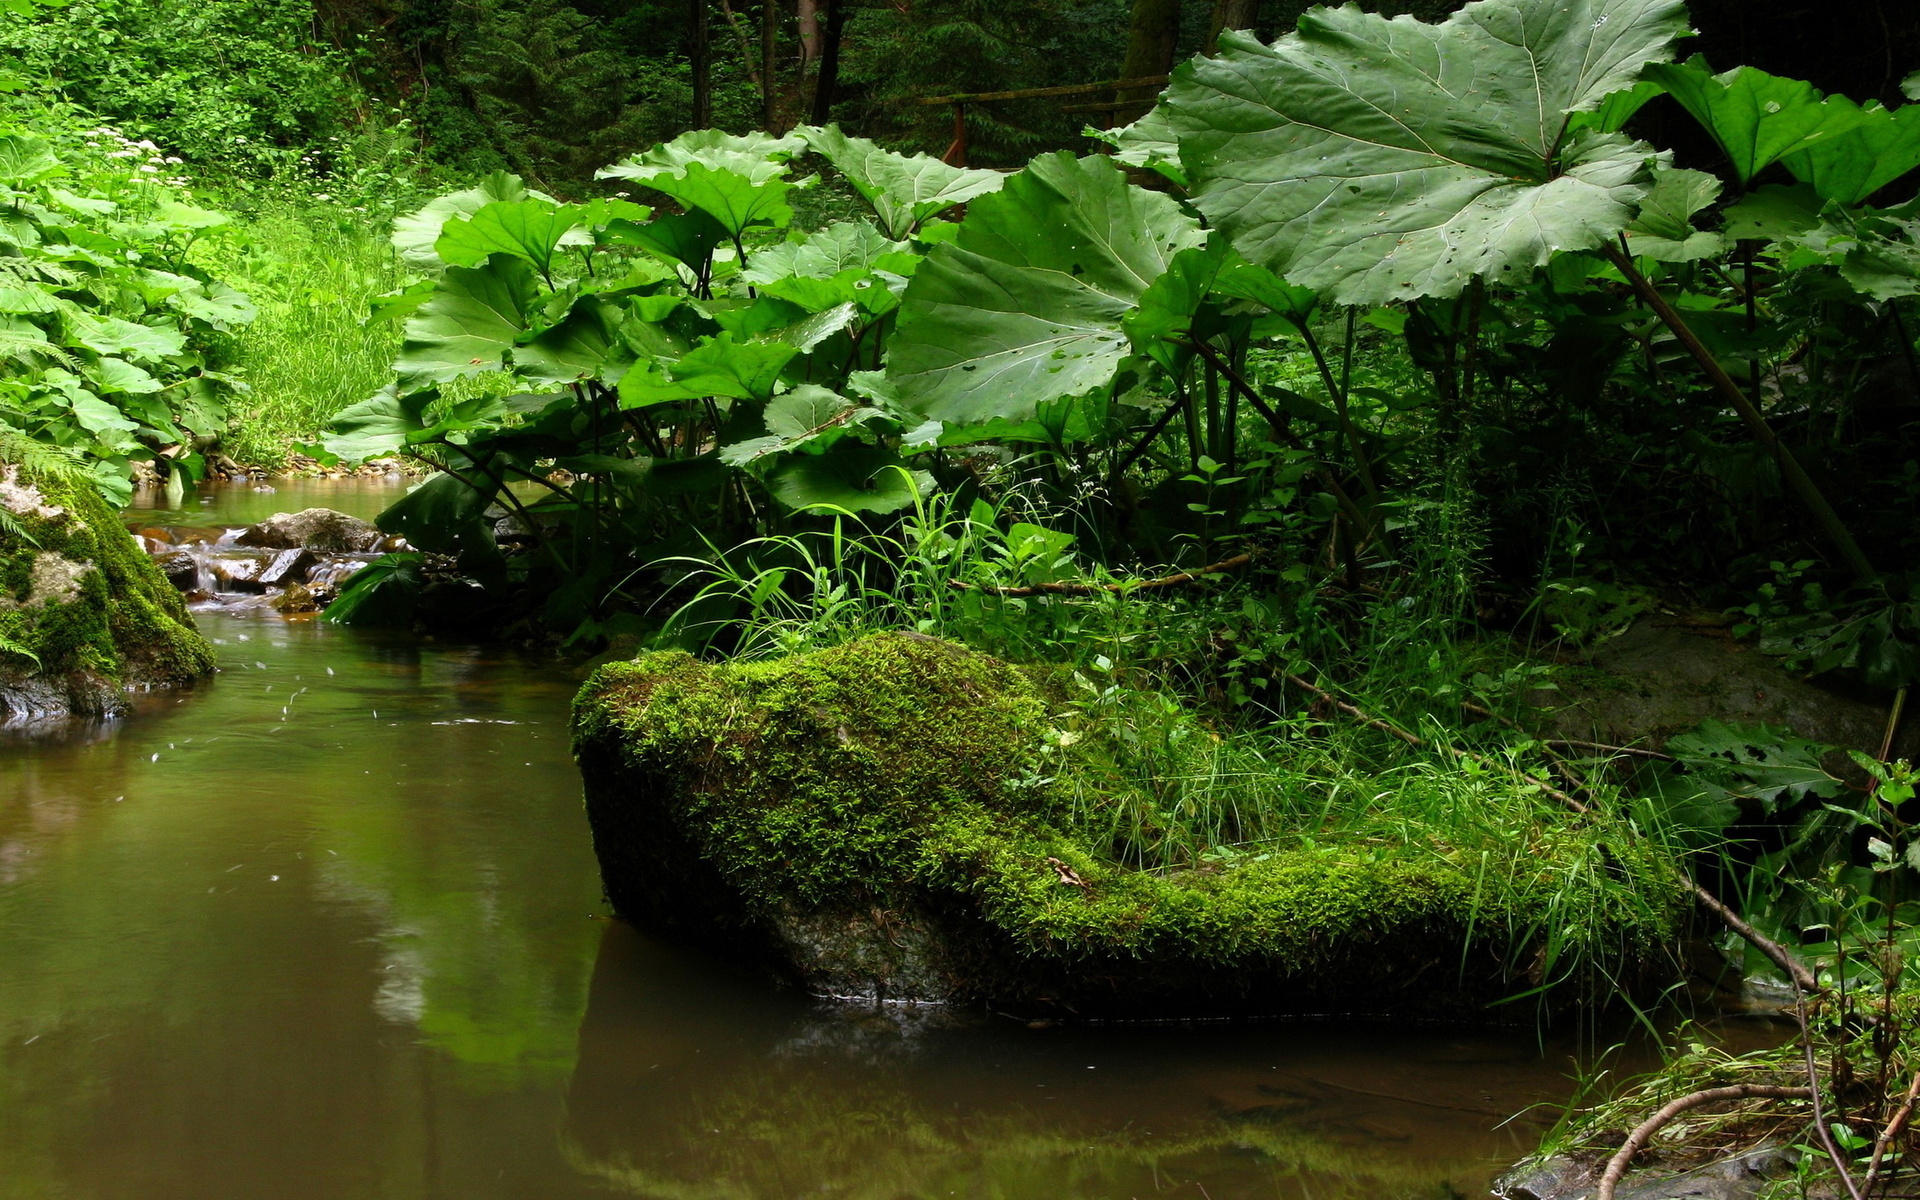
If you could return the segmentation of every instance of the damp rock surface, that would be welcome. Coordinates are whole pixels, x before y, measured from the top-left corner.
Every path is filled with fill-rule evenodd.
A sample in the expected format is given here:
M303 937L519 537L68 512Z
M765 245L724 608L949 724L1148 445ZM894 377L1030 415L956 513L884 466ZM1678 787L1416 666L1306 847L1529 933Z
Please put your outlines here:
M186 685L214 670L212 649L194 628L179 594L86 480L40 476L14 464L0 464L0 503L8 518L0 527L0 725L115 715L124 709L129 690Z
M1556 857L1580 854L1571 844L1539 848L1548 870L1494 880L1425 846L1324 843L1283 849L1226 869L1142 871L1112 860L1073 825L1063 763L1047 692L1036 676L955 644L912 634L885 634L779 661L713 666L673 651L600 668L577 697L572 728L602 880L615 910L638 925L759 966L820 996L984 1003L999 1011L1038 1015L1154 1017L1244 1013L1402 1013L1489 1016L1486 1002L1527 989L1524 948L1512 940L1540 919ZM1685 907L1682 893L1661 860L1615 859L1638 882L1645 905L1618 905L1596 891L1588 910L1611 944L1629 948L1626 974L1652 958Z
M297 512L276 514L244 530L236 539L240 545L284 550L302 548L317 552L358 552L371 550L380 544L384 536L373 524L331 509L316 507Z

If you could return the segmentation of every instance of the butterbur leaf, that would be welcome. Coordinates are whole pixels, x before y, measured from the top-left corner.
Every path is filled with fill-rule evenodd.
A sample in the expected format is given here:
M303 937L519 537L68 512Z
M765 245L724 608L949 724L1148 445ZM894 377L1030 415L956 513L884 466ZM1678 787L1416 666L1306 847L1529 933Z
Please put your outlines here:
M1189 182L1181 163L1179 146L1165 106L1157 106L1132 124L1116 130L1087 129L1087 135L1109 143L1115 148L1114 160L1128 166L1155 171L1184 188Z
M122 360L110 357L101 359L88 372L97 388L103 393L119 393L146 394L162 390L163 384L146 371Z
M1121 320L1124 330L1136 350L1151 357L1171 371L1177 370L1177 359L1183 353L1172 339L1184 338L1228 258L1238 259L1222 239L1214 238L1205 246L1186 249L1174 256L1165 272L1141 296L1138 308Z
M258 315L256 307L245 293L217 280L178 290L163 301L167 306L189 317L203 321L215 329L223 331L252 322Z
M359 462L391 454L408 444L410 435L424 428L424 412L439 394L430 389L402 395L391 385L367 399L350 406L335 417L331 431L321 441L328 452L348 461Z
M1756 801L1766 813L1776 812L1811 798L1831 798L1844 794L1844 784L1826 771L1820 762L1828 747L1795 736L1786 730L1763 725L1743 726L1708 720L1693 731L1674 736L1665 748L1683 770L1697 780L1723 789L1732 798Z
M779 343L738 342L729 332L705 340L671 365L671 383L637 370L628 373L619 384L620 404L625 409L674 400L716 397L753 401L766 401L778 385L779 373L798 352L794 347Z
M912 235L924 221L949 208L999 189L1007 178L1001 172L954 167L925 154L906 156L880 147L867 139L846 136L835 124L823 128L809 127L795 130L815 152L828 160L874 209L887 236L898 240Z
M1780 241L1797 239L1821 224L1822 201L1809 185L1786 185L1772 184L1755 190L1723 210L1723 236L1730 240L1753 240Z
M774 454L802 449L817 454L832 446L852 430L882 414L818 385L803 384L790 392L772 399L762 414L769 435L728 446L720 451L721 460L739 468Z
M50 142L28 134L10 134L0 137L0 184L28 185L65 172Z
M1783 158L1783 164L1799 179L1811 185L1821 197L1847 206L1862 203L1883 187L1920 167L1920 105L1906 105L1890 111L1873 101L1859 109L1860 120L1850 128ZM1853 101L1834 95L1828 103L1851 106Z
M597 172L596 178L626 179L669 195L686 207L702 211L718 222L730 237L738 237L749 225L764 223L785 228L793 213L783 197L793 185L785 179L789 160L806 145L799 137L774 138L761 132L738 137L711 129L692 132Z
M470 216L489 204L497 202L517 202L532 197L551 201L541 193L529 191L518 176L502 172L493 172L476 187L438 197L414 213L395 219L391 241L409 267L425 271L437 270L443 265L436 251L435 246L447 222L455 216Z
M898 456L884 449L855 442L843 442L823 455L793 455L774 472L768 483L775 497L788 507L799 510L818 508L855 512L890 513L909 506L932 482L927 473L910 470Z
M164 201L156 207L152 219L168 229L198 232L231 224L232 218L222 213L172 201Z
M1631 87L1610 94L1595 108L1575 115L1569 123L1570 128L1590 128L1605 132L1617 132L1650 101L1665 93L1665 88L1651 80L1642 80Z
M713 128L693 131L629 157L596 173L596 178L621 178L651 186L655 178L682 172L690 165L731 171L756 184L785 175L790 160L806 148L806 141L795 133L780 138L758 131L736 136Z
M152 361L180 355L185 347L185 336L176 329L143 325L116 317L75 314L68 319L68 331L70 342L102 355L117 356L140 361Z
M446 264L474 268L496 253L507 253L526 260L543 275L549 273L554 254L569 232L576 228L581 214L572 206L562 206L532 198L513 202L498 201L484 205L470 217L454 216L447 220L434 244L437 256Z
M713 218L702 212L694 212L663 216L643 225L628 220L617 220L610 223L603 232L604 239L610 243L638 246L660 257L692 267L697 267L708 260L717 246L727 238L727 231Z
M871 272L893 255L912 253L907 243L889 239L868 221L836 223L803 239L786 242L754 251L749 263L741 273L742 281L763 286L790 277L829 279L848 271Z
M1130 350L1120 323L1179 252L1203 244L1205 235L1171 198L1131 186L1117 167L1101 156L1079 159L1063 152L1038 158L998 191L974 202L955 242L935 247L906 288L897 329L889 345L888 372L905 404L917 415L955 424L974 424L998 418L1025 421L1044 402L1106 385Z
M1647 189L1646 164L1653 151L1616 133L1568 128L1570 115L1599 107L1608 96L1631 85L1646 64L1670 57L1672 40L1687 30L1680 0L1475 0L1438 25L1368 14L1353 6L1310 9L1295 31L1270 47L1243 33L1226 34L1219 57L1193 60L1178 70L1162 102L1197 206L1248 260L1349 305L1458 294L1472 277L1525 275L1557 251L1598 247L1624 228Z
M442 382L504 368L506 356L527 326L525 314L536 293L530 264L518 258L500 254L478 268L449 267L433 293L407 322L405 340L395 365L399 373L408 380Z
M1682 64L1661 64L1647 68L1647 76L1664 87L1719 143L1743 184L1775 161L1842 132L1860 121L1859 109L1849 103L1831 104L1811 84L1744 66L1716 75L1700 56L1696 56Z
M618 332L625 314L621 307L594 295L577 298L565 318L514 348L512 357L519 376L537 383L563 384L586 378L606 378L609 372L634 360Z
M1686 262L1717 255L1725 246L1720 234L1694 229L1692 218L1719 197L1721 182L1705 172L1683 169L1663 169L1655 172L1653 185L1635 219L1626 228L1629 250L1635 255L1665 262Z

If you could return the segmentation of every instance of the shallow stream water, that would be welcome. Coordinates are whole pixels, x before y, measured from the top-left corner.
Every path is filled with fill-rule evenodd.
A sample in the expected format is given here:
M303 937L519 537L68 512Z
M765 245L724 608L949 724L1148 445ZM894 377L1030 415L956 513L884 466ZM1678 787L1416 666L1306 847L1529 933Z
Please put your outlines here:
M824 1008L607 918L566 739L567 706L580 672L535 656L341 629L315 620L210 612L198 619L219 650L223 673L194 692L152 697L129 719L48 737L0 740L0 1197L87 1200L523 1200L612 1195L723 1200L785 1196L1066 1198L1172 1196L1479 1200L1493 1173L1529 1147L1570 1089L1568 1050L1517 1032L1299 1023L1034 1028L997 1017L918 1009L860 1013ZM238 524L317 503L369 516L398 494L394 483L350 483L211 493L211 502L139 520Z

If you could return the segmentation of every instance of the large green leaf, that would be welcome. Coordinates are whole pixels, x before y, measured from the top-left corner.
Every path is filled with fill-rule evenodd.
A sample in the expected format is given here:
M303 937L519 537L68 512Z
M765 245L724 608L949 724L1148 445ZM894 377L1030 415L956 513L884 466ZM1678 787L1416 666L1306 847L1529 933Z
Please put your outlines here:
M671 365L671 380L635 369L621 379L619 389L621 407L632 408L676 400L712 397L757 401L769 400L778 384L780 370L799 353L794 347L776 342L738 342L730 332L707 339Z
M618 334L625 312L619 305L590 294L576 300L564 318L514 349L514 363L519 374L528 380L545 383L567 383L586 378L605 378L614 369L632 362L634 357Z
M604 235L607 242L641 247L658 256L698 269L711 255L716 246L728 237L727 231L715 220L703 212L694 212L662 216L644 224L626 220L615 220L607 225Z
M1661 85L1716 138L1743 183L1782 157L1806 150L1849 129L1861 121L1860 110L1849 102L1832 103L1805 81L1783 78L1745 65L1715 76L1702 58L1696 56L1683 64L1660 64L1648 68L1647 76Z
M1670 57L1672 40L1687 31L1681 0L1476 0L1437 25L1371 15L1355 7L1309 10L1295 32L1269 47L1244 34L1227 34L1220 56L1183 65L1166 94L1164 125L1176 135L1195 204L1247 259L1352 305L1458 293L1472 276L1531 271L1557 251L1597 247L1624 228L1647 189L1649 149L1616 133L1568 129L1570 114L1591 110L1633 82L1646 64Z
M1639 215L1626 228L1629 249L1636 255L1666 262L1686 262L1717 255L1725 246L1720 234L1697 230L1692 223L1693 217L1712 203L1721 192L1721 181L1704 172L1686 169L1663 169L1655 172L1655 183L1641 207Z
M578 225L582 214L577 208L531 199L495 202L483 206L470 217L454 216L447 220L434 246L437 256L448 265L476 267L494 253L507 253L524 259L543 275L549 274L555 251Z
M68 341L102 355L118 356L138 361L150 361L178 356L185 348L185 336L176 328L150 326L111 316L93 316L78 312L70 314L68 321Z
M471 216L489 204L497 202L517 202L531 197L551 199L526 188L519 177L505 172L493 172L476 187L438 197L414 213L395 219L391 242L409 266L422 271L438 270L443 264L434 248L446 224L454 216Z
M17 184L31 184L63 172L62 165L50 142L38 137L26 134L9 134L0 137L0 183Z
M500 254L478 268L449 267L430 298L406 322L404 343L394 366L410 382L442 382L505 368L505 357L527 326L525 312L536 294L531 265L520 259Z
M1783 158L1782 162L1797 178L1812 185L1821 197L1847 205L1862 203L1883 187L1920 167L1920 104L1909 104L1890 111L1873 101L1860 108L1860 121L1851 128ZM1833 96L1829 103L1852 105L1845 97Z
M891 240L869 221L838 222L805 238L755 250L741 278L750 284L768 284L790 276L825 280L850 269L865 272L911 262L911 248L904 242Z
M806 145L799 137L775 138L760 132L738 137L713 130L699 130L600 170L595 177L625 179L666 194L690 209L696 209L714 218L730 236L737 237L749 226L760 222L785 228L793 214L784 197L794 185L785 179L789 160Z
M798 454L785 461L769 480L772 492L782 503L793 509L827 508L859 512L888 513L907 507L932 484L929 474L911 470L891 451L855 442L843 442L823 455Z
M1043 402L1105 386L1130 350L1121 323L1180 251L1200 245L1206 236L1172 199L1131 186L1110 160L1097 156L1079 160L1064 152L1041 157L994 194L975 200L954 242L937 246L909 283L889 350L888 370L902 400L914 414L963 425L1002 418L1025 422Z
M815 152L826 158L874 209L887 236L898 239L910 236L924 221L953 206L999 189L1007 176L995 171L954 167L925 154L906 156L882 148L868 140L845 135L836 124L823 127L804 127L796 131Z

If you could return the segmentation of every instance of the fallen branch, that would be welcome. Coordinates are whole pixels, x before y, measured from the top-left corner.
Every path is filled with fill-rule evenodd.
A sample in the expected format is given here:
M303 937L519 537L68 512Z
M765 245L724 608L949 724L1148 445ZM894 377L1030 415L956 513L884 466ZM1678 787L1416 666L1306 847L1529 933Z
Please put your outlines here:
M1883 1156L1890 1145L1904 1127L1915 1106L1916 1098L1920 1098L1920 1074L1916 1074L1907 1092L1903 1103L1877 1139L1863 1184L1863 1191L1870 1195L1877 1180Z
M1243 553L1217 563L1157 579L1102 584L1054 582L1023 586L995 586L979 585L959 580L949 580L949 586L957 590L1007 597L1022 597L1046 594L1069 595L1095 595L1103 592L1121 594L1170 588L1195 582L1201 577L1232 570L1250 563L1253 557L1252 553Z
M1737 935L1759 950L1784 971L1801 990L1817 993L1825 992L1811 972L1803 963L1783 946L1755 930L1715 896L1689 877L1687 881L1697 899Z
M1813 1089L1809 1087L1788 1087L1772 1085L1742 1084L1701 1090L1671 1101L1632 1131L1623 1145L1608 1162L1597 1187L1593 1200L1613 1200L1617 1185L1635 1156L1659 1130L1682 1114L1701 1105L1718 1101L1757 1098L1793 1099L1813 1099Z
M1825 1152L1832 1163L1852 1200L1864 1200L1860 1189L1853 1179L1846 1162L1834 1140L1821 1106L1819 1077L1814 1050L1807 1020L1807 1000L1796 976L1795 983L1795 1013L1808 1081L1814 1129Z
M1674 756L1658 751L1641 748L1618 746L1586 741L1566 739L1548 739L1542 743L1550 747L1587 750L1610 755L1621 755L1642 757L1669 762L1677 761Z

